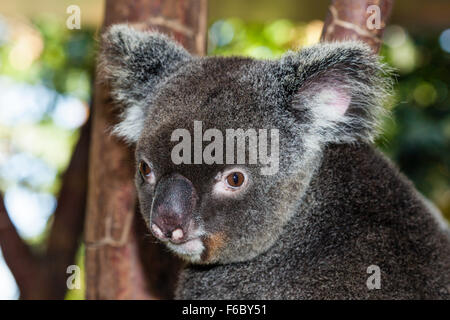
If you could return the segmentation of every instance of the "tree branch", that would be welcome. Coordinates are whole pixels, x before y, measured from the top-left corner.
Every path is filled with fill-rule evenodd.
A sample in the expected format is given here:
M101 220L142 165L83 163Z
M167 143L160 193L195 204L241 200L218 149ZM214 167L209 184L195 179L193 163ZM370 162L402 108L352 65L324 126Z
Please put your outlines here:
M66 283L67 275L66 271L68 266L75 262L75 256L80 244L84 223L87 198L88 176L88 165L90 138L90 120L81 128L80 138L73 153L71 161L63 178L62 187L58 197L58 205L54 213L52 227L48 239L46 252L44 258L47 272L52 280L51 292L50 296L54 299L59 299L63 298L67 289Z
M33 255L29 247L22 238L21 238L13 224L5 208L2 195L0 197L0 244L5 262L11 271L16 281L21 293L28 295L29 289L35 287L35 276L33 266L37 266L37 260Z
M321 37L321 41L349 40L351 39L365 42L372 48L374 52L378 52L382 43L381 39L392 9L393 4L393 0L332 0L327 17L325 21ZM371 10L372 5L376 6Z
M33 254L32 250L20 236L11 221L4 206L3 199L0 199L0 243L5 261L12 273L19 287L21 299L63 299L66 291L66 270L68 266L74 263L76 252L78 248L83 227L86 200L88 155L90 136L90 121L81 128L81 134L70 163L64 175L62 187L58 199L58 205L54 213L52 226L46 244L46 251L41 255Z

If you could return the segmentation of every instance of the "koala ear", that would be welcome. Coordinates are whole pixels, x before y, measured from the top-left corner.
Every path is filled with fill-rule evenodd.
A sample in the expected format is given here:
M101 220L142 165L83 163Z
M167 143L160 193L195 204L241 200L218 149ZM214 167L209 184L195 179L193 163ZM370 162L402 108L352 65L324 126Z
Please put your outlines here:
M114 129L114 133L130 143L136 143L143 128L149 104L149 99L154 92L156 86L177 69L180 65L193 57L182 47L161 33L140 31L120 23L109 28L103 35L99 60L99 77L109 82L111 89L111 96L122 108L121 121Z
M286 80L292 96L290 108L307 120L306 126L322 143L333 142L350 142L358 140L373 140L380 119L385 110L383 106L391 88L391 79L387 76L388 70L371 51L369 47L359 42L321 43L296 53L290 53L283 57L281 62L284 67L289 67L295 74Z

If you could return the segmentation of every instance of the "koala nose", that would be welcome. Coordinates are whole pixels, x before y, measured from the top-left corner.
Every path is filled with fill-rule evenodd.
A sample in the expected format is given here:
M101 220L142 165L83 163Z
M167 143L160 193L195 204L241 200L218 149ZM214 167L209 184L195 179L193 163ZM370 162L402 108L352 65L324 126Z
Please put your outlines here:
M190 180L179 174L173 174L160 179L156 188L151 217L151 230L156 237L162 240L169 240L173 242L178 243L185 241L187 236L188 227L193 217L193 212L197 202L197 194L195 189Z

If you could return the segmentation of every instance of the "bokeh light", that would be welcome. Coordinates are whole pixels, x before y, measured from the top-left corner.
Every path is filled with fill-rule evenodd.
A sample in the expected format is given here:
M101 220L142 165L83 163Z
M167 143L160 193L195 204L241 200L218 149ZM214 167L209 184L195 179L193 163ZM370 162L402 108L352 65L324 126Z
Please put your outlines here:
M223 20L219 20L212 25L209 30L209 45L213 47L219 46L220 47L229 44L232 40L234 36L234 30L232 25L228 22Z
M6 208L15 227L23 238L31 238L39 236L45 229L48 219L53 212L56 206L56 199L51 193L35 192L25 187L17 186L6 189L4 196L4 200Z
M436 101L437 97L437 92L433 85L430 83L426 82L422 82L415 88L413 93L416 103L420 105L425 107L430 105L434 103Z
M5 262L0 247L0 285L1 283L0 290L0 300L9 300L18 299L19 295L19 291L16 283L14 278Z
M80 100L70 96L59 96L58 101L54 110L52 114L52 118L55 123L59 126L69 129L75 129L79 127L84 124L87 120L88 116L88 107L80 101Z
M439 42L442 49L443 50L449 53L450 53L450 28L445 30L441 33L441 34L439 38Z
M49 89L42 85L32 85L18 82L6 77L0 77L0 123L9 126L14 126L19 124L39 122L44 116L51 106L51 104L57 93L53 90Z
M416 49L411 39L403 27L393 25L386 28L384 37L386 46L389 48L388 52L388 57L393 66L397 69L398 72L404 74L412 72L416 67L418 63L419 58L419 54Z
M7 181L9 185L17 185L19 184L28 186L33 189L48 189L53 183L56 177L57 171L52 167L51 167L41 159L26 153L17 153L10 156L7 160L0 164L0 176L3 181Z

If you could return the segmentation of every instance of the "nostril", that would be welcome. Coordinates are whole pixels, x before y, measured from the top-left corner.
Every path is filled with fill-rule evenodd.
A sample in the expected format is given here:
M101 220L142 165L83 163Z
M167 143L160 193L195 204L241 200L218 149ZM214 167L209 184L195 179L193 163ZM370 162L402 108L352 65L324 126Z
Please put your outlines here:
M159 238L163 238L165 237L163 232L161 230L156 224L152 224L151 228L155 235Z
M182 229L179 228L175 230L172 233L171 238L172 240L177 241L181 240L183 238L184 234L182 230Z

